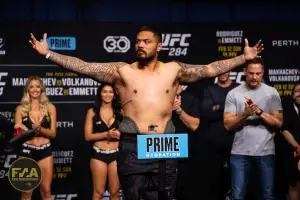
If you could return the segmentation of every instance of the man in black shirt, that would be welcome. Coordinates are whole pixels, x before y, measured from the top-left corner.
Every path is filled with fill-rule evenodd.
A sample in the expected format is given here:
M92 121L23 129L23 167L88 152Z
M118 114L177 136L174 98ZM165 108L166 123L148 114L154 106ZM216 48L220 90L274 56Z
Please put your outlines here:
M300 83L296 83L293 89L293 93L292 97L294 102L288 107L284 109L284 120L282 128L282 133L287 142L290 144L294 151L294 156L291 150L288 156L290 161L289 184L289 200L296 200L300 199L300 167L299 163L300 151Z
M175 133L188 133L189 158L190 157L191 147L192 147L193 135L190 135L190 133L194 133L198 128L200 123L200 113L199 102L198 98L192 95L185 90L183 90L184 86L179 86L177 92L174 102L173 107L172 120L175 126ZM190 163L190 158L185 159L178 159L177 176L175 195L175 199L181 200L190 199L191 194L190 183L190 179L193 173L191 169Z
M204 90L202 105L202 117L206 120L207 124L206 135L207 145L208 149L206 149L207 153L207 161L206 165L207 173L208 180L205 180L207 189L205 191L211 200L217 200L224 196L223 182L222 175L224 167L224 164L229 163L230 152L233 140L233 134L228 133L224 128L223 117L224 110L226 97L229 91L239 85L239 84L230 80L229 77L230 72L228 72L219 76L218 76L216 84L211 85ZM230 185L228 185L228 189L230 189ZM202 195L206 196L205 194Z

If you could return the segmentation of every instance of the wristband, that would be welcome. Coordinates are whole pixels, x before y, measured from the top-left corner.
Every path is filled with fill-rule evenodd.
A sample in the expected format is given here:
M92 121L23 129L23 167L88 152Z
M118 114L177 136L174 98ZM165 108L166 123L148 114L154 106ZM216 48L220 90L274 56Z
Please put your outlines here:
M260 113L256 114L259 116L261 116L263 112L262 108L261 110L260 108Z
M48 60L51 55L50 51L49 51L46 56L46 60L47 58Z

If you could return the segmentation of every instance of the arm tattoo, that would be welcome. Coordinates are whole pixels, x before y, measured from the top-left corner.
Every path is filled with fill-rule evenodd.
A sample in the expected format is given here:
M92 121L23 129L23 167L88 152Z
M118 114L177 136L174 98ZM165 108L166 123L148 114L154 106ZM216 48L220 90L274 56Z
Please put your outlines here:
M245 63L245 60L243 55L239 56L229 59L217 61L210 64L212 72L211 76L213 77L227 72Z
M117 70L121 67L126 65L127 64L122 62L100 63L89 63L77 58L69 56L62 55L51 51L51 55L49 59L50 60L54 63L64 68L78 73L81 74L89 76L95 79L100 82L111 83L115 80L114 79L118 74Z
M195 65L187 64L179 62L176 62L181 66L181 70L179 72L179 76L178 76L180 81L184 83L193 82L201 79L206 76L206 69L205 65Z
M179 80L184 83L194 82L200 80L204 78L208 78L215 77L219 75L229 71L245 63L245 60L243 55L232 58L224 60L216 61L208 65L194 65L177 62L181 67L181 69L178 75Z

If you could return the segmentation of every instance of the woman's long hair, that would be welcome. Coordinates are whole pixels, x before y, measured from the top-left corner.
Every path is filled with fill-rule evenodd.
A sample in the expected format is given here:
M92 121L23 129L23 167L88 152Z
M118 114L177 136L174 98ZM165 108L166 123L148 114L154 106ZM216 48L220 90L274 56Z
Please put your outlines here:
M112 87L114 95L114 97L112 101L112 107L114 116L121 115L121 104L118 96L115 89L112 85L103 83L98 87L96 99L94 104L93 109L95 113L96 121L97 121L101 118L100 115L100 109L103 102L102 99L101 93L103 89L105 86L109 86Z
M31 81L35 80L39 82L41 90L41 93L39 101L40 103L40 108L41 112L45 115L48 115L49 109L49 100L46 94L46 88L43 83L40 77L36 76L32 76L30 77L29 77L26 83L24 90L24 94L22 98L20 107L21 109L21 113L23 117L28 116L28 114L31 110L31 99L29 93L29 86L31 82Z

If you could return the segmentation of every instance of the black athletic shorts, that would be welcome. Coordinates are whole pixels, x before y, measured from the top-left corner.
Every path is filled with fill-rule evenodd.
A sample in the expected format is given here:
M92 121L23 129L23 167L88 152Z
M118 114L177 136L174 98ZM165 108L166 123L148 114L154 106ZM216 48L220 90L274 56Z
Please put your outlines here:
M101 149L98 147L94 145L93 148L93 152L91 158L99 160L108 164L116 160L117 159L118 149L110 150L105 150Z
M23 157L27 157L32 159L36 161L37 162L47 157L52 156L52 154L51 143L44 144L39 146L32 145L25 143L23 143L21 148L21 152L20 152L19 156Z
M158 198L159 169L159 163L164 161L166 166L165 173L165 188L169 196L172 195L175 189L176 175L177 159L137 159L137 134L121 133L121 139L119 145L119 152L117 160L118 173L122 189L126 200L157 200Z

